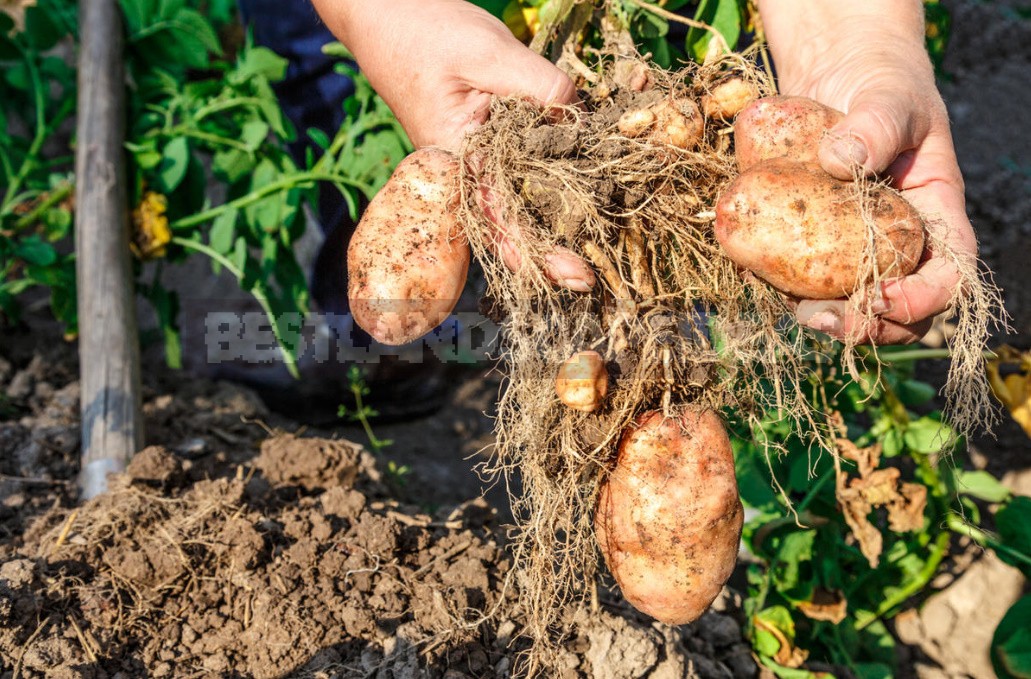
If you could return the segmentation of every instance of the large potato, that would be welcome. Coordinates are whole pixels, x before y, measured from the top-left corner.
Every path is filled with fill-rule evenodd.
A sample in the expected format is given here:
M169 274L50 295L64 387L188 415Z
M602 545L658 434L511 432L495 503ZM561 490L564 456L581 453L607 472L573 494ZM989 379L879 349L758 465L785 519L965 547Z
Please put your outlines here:
M830 299L847 297L871 281L864 260L872 236L877 269L881 277L890 278L906 276L916 268L924 248L924 227L918 212L901 195L880 187L864 199L874 227L872 235L863 217L855 184L836 180L816 166L801 164L784 159L773 159L759 164L739 176L725 191L717 203L715 235L729 257L782 291L806 299Z
M644 613L669 624L683 624L697 619L719 594L735 565L744 513L738 495L732 451L726 429L714 411L686 412L675 418L665 418L661 412L643 413L621 438L615 467L600 488L594 523L598 543L610 569L627 600Z
M819 146L825 132L842 120L844 114L808 98L793 96L774 96L758 99L750 103L737 117L734 128L735 152L739 170L743 172L762 161L775 158L784 157L800 162L817 163Z
M370 203L353 235L348 249L349 301L355 321L375 339L386 344L397 345L417 339L446 319L460 296L466 279L470 258L470 248L456 216L458 195L459 161L449 153L435 149L423 149L411 154L400 163L389 181Z

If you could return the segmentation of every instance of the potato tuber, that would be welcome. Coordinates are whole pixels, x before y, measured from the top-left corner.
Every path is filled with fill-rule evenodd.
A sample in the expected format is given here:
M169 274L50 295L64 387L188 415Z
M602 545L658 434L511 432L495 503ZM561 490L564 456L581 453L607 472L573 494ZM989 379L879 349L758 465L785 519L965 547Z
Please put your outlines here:
M566 360L559 369L555 387L560 400L570 408L586 412L593 412L600 407L606 395L608 386L608 374L602 357L596 351L581 351Z
M774 96L755 100L740 113L735 122L734 131L735 152L739 170L743 172L760 162L775 158L785 157L798 162L817 163L819 146L825 133L845 117L842 113L808 98L793 96Z
M779 290L806 299L830 299L848 296L871 282L871 275L891 278L907 275L915 269L923 252L925 236L923 223L916 209L900 195L880 186L867 195L861 195L854 184L835 179L818 167L780 158L759 163L739 176L724 192L717 204L715 235L729 257L737 264L754 272ZM865 256L870 242L874 244L874 263L867 262Z
M600 487L594 523L598 544L625 598L635 607L662 622L679 625L697 619L717 597L735 565L744 513L738 495L731 445L724 424L713 410L698 412L686 411L676 418L665 418L661 412L648 412L638 417L622 436L614 468Z
M395 345L415 340L442 322L450 314L464 287L470 259L470 249L456 216L457 208L459 161L449 153L436 149L422 149L405 158L398 166L389 181L370 203L353 235L348 249L349 301L355 321L379 342Z

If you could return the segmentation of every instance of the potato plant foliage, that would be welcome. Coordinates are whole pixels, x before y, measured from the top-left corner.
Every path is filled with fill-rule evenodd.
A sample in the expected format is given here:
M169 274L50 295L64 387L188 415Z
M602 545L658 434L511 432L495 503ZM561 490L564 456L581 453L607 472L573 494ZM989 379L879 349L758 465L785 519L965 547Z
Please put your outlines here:
M298 266L292 247L306 229L303 205L316 205L320 181L338 188L355 217L360 200L372 197L411 147L398 123L361 77L356 77L356 94L343 104L347 122L333 139L318 130L295 130L279 107L272 86L286 74L286 61L265 48L255 46L234 21L235 3L186 0L123 0L127 80L127 148L133 233L131 247L137 261L137 289L155 305L169 364L177 366L181 359L176 321L178 298L161 284L162 269L196 253L210 258L216 271L225 268L262 304L289 368L294 369L297 334L308 305L307 274ZM0 311L16 319L20 294L37 285L50 288L53 313L75 334L74 255L69 252L75 179L69 138L76 99L74 55L77 33L75 3L65 0L42 0L26 8L21 23L0 12L0 124ZM315 149L299 166L284 147L300 135L309 136ZM344 70L346 52L336 49Z

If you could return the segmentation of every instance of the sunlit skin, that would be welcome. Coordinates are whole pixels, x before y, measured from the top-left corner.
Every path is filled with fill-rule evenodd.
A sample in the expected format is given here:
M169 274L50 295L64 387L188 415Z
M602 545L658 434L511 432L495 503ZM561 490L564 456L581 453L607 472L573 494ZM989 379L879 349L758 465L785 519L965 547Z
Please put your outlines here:
M946 110L935 84L932 66L924 48L923 6L920 0L822 0L760 0L759 5L783 93L807 96L847 113L820 147L820 164L834 176L851 179L853 162L869 173L886 173L956 253L975 258L977 241L965 212L962 177L956 159ZM464 0L395 0L387 4L360 0L315 0L315 5L331 30L351 49L374 88L387 101L416 145L458 149L463 136L486 120L491 95L520 95L548 105L576 103L575 85L563 72L521 44L499 20ZM860 339L884 344L915 342L928 331L932 318L946 309L960 279L957 270L942 254L928 249L919 268L910 276L886 282L873 307L879 318ZM843 301L800 300L796 312L800 322L842 338L858 325ZM559 256L560 268L552 277L560 284L582 292L594 284L576 263ZM503 254L516 247L500 229L498 250Z

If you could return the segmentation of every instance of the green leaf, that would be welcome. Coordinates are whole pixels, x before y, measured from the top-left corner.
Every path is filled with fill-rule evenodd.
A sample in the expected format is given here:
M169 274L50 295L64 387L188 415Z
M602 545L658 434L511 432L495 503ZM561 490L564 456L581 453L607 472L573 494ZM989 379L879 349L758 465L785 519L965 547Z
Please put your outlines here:
M57 261L58 257L56 252L52 245L43 241L37 236L31 236L16 243L14 250L15 255L30 264L43 267L49 266L53 264Z
M923 454L932 454L940 452L954 441L954 434L948 426L941 422L925 416L909 424L904 431L903 438L906 445L912 452Z
M932 385L916 380L903 380L896 388L897 395L904 405L912 407L922 405L931 401L937 396L937 391Z
M1017 631L1007 641L997 648L1000 664L1006 672L1013 676L1023 679L1031 679L1031 628L1025 628Z
M55 20L44 5L31 5L25 8L25 29L24 34L31 45L39 52L44 52L54 47L63 35L61 27Z
M49 242L56 242L67 236L72 226L72 213L67 209L59 206L49 209L43 216L43 221L47 228L46 235Z
M209 244L212 249L221 254L228 254L232 249L234 244L235 230L238 212L235 208L229 208L216 217L213 222L209 237Z
M198 42L209 52L217 55L221 55L221 46L216 32L209 22L196 10L184 8L177 13L175 20L178 37L189 36L191 40Z
M904 438L902 433L898 428L892 427L885 435L882 441L882 454L887 458L895 457L902 453L903 449Z
M145 22L145 18L148 14L152 14L157 11L152 2L146 0L122 0L120 2L125 20L127 30L130 35L139 32L143 27Z
M972 496L985 501L997 503L1005 500L1011 495L1010 491L993 476L985 471L958 471L955 475L956 487L959 493Z
M5 69L5 79L13 88L24 91L30 90L30 79L28 70L23 62L18 62L9 68Z
M995 630L991 645L991 661L999 679L1031 679L1031 594L1027 594L1017 601L1004 616Z
M266 140L270 130L270 126L265 122L258 120L252 120L244 124L241 131L240 139L248 148L252 152L257 150Z
M277 231L288 224L297 209L287 201L287 191L277 191L248 206L244 209L245 217L248 223L265 232ZM254 172L250 187L251 192L257 191L277 181L280 177L280 171L271 159L265 158L258 165Z
M772 606L761 611L756 615L762 622L779 630L789 641L793 642L795 638L795 624L790 612L785 606Z
M324 150L327 150L330 146L331 142L327 134L319 128L310 128L306 131L310 139L319 147Z
M354 60L354 55L342 43L336 42L330 42L322 46L322 53L328 56L333 56L341 59Z
M880 663L854 663L852 666L857 679L893 679L894 675L890 666Z
M183 180L187 171L190 154L188 140L184 137L178 137L171 140L164 148L162 152L162 158L157 168L157 187L163 193L168 194L175 190Z
M776 555L776 566L773 573L773 578L780 591L784 592L794 589L802 583L801 568L801 563L812 560L814 543L816 535L816 530L805 530L803 531L792 531L780 539L780 543Z
M778 506L778 497L774 491L768 475L768 471L765 460L751 442L742 440L735 437L732 441L735 459L735 467L739 490L742 500L747 506L765 511L772 511Z
M248 258L248 248L246 240L243 236L238 236L235 242L233 251L229 258L237 270L243 273L245 272Z
M996 513L996 524L999 535L1004 545L1008 548L1021 554L1027 559L1031 559L1031 497L1019 496L1013 498ZM1026 577L1031 577L1031 566L1025 561L1003 550L997 550L997 554L1001 560L1022 570Z
M177 292L168 290L157 283L149 292L148 296L154 306L164 338L166 364L172 369L182 369L182 350L180 333L176 321L179 311L179 302Z
M215 153L212 163L212 167L217 176L225 179L229 184L233 184L240 180L253 171L256 161L254 155L236 148L221 150Z
M728 46L732 49L736 47L740 36L741 24L741 11L737 0L701 0L694 18L698 21L706 23L722 35ZM710 43L713 38L712 33L704 29L690 28L685 40L685 47L689 55L700 63L704 61Z
M249 47L244 50L238 60L236 67L228 76L231 82L243 83L248 81L255 76L263 77L273 82L282 80L285 76L289 62L265 47Z
M17 44L6 35L6 31L0 30L0 61L10 61L19 59L21 56L21 51ZM7 15L0 11L0 17L6 17Z

